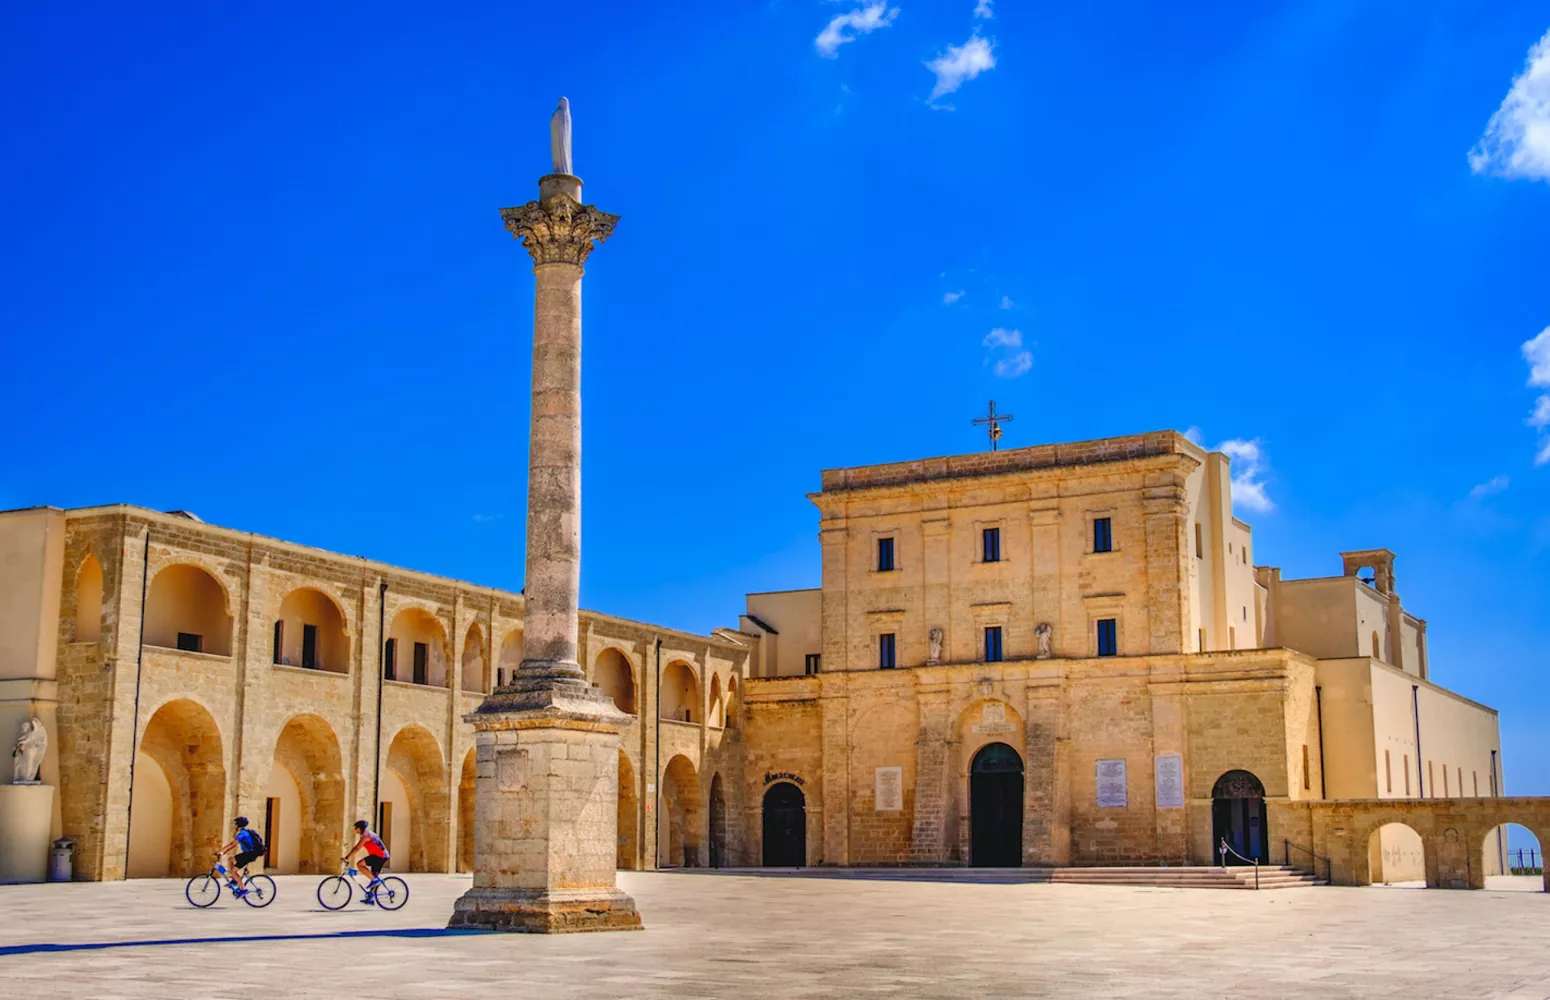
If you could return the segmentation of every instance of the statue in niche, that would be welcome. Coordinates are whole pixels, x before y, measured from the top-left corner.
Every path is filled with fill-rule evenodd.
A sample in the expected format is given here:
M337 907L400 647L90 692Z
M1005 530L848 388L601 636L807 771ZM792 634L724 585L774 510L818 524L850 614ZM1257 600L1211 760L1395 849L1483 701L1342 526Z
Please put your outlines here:
M1041 622L1036 627L1034 633L1036 641L1036 659L1048 659L1053 657L1052 643L1053 635L1053 629L1051 624L1047 622Z
M934 626L928 630L928 639L929 643L927 665L936 665L941 662L942 648L944 637L943 631L940 627Z
M23 722L13 750L13 784L38 784L40 770L47 747L48 739L46 731L40 718L35 717Z

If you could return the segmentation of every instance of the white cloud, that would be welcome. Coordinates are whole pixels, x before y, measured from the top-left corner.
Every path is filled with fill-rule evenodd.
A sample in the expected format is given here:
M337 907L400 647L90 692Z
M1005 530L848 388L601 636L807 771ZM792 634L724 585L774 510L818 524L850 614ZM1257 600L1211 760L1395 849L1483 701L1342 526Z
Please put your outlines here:
M993 43L978 35L974 35L961 46L948 46L945 52L924 64L937 78L930 96L932 101L958 90L962 84L995 67L996 63L993 51Z
M994 19L993 0L977 0L973 13L974 18L987 20Z
M1550 387L1550 327L1546 327L1537 336L1523 343L1521 350L1530 367L1529 386Z
M886 2L875 2L832 18L815 39L814 43L819 55L828 58L836 58L840 47L856 40L862 35L890 26L899 14L899 8L888 6Z
M1542 430L1550 428L1550 395L1542 395L1537 398L1534 410L1527 420L1529 426Z
M1015 303L1009 296L1003 295L1000 300L999 304L999 308L1003 310L1009 310L1015 307Z
M1510 478L1505 475L1496 475L1490 479L1475 486L1470 490L1469 495L1471 499L1481 499L1504 492L1510 485Z
M982 346L987 349L986 363L991 364L994 375L1004 378L1017 378L1031 370L1033 363L1032 352L1024 348L1022 333L1018 330L997 327L991 330L982 340Z
M1543 440L1534 460L1535 466L1540 466L1550 464L1550 436Z
M962 290L944 292L943 299L944 305L952 305L962 299L966 293Z
M1488 122L1484 132L1469 154L1469 163L1475 173L1488 173L1510 178L1523 178L1550 181L1550 30L1529 50L1524 70L1514 81L1503 102Z
M1255 439L1230 439L1209 450L1223 452L1231 462L1231 492L1234 507L1261 513L1272 513L1277 507L1268 494L1266 476L1269 466L1261 440ZM1203 434L1199 427L1191 426L1185 433L1185 437L1203 447Z
M1203 432L1199 426L1192 425L1183 432L1184 437L1193 443L1204 448L1204 443Z

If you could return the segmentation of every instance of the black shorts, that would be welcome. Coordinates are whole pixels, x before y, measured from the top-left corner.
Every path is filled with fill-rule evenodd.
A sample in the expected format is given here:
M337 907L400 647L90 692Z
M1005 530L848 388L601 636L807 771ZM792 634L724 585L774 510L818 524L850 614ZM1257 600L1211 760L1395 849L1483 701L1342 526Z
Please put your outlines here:
M360 867L367 869L375 876L379 876L389 859L367 854L360 859Z
M263 851L247 851L236 854L234 860L234 866L239 869L245 868L265 855Z

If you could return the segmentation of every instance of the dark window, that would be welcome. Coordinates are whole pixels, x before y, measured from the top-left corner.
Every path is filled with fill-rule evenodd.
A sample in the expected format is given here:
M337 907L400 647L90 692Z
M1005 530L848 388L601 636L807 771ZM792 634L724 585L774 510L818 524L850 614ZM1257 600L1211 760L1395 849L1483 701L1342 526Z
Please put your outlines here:
M284 621L275 621L273 631L273 663L280 665L283 661L284 627Z
M385 642L384 655L384 678L391 681L396 679L396 647L397 639L390 638Z
M894 550L894 538L889 538L878 539L877 548L877 571L891 571L895 569Z
M879 669L893 669L896 665L896 656L895 635L891 633L884 633L879 635L878 647L879 655Z
M1101 657L1110 656L1117 656L1117 619L1106 618L1096 621L1097 645L1097 655Z
M820 672L821 660L821 655L817 653L810 653L805 655L804 666L804 673L807 675L815 675Z
M1195 553L1198 559L1203 559L1203 543L1202 528L1201 524L1197 522L1194 526L1195 546Z
M304 624L302 642L302 666L308 668L317 668L319 664L317 660L317 648L318 626L310 624Z
M999 528L984 528L982 532L982 561L989 562L1000 562L1000 533Z
M203 635L184 632L177 632L176 648L181 651L202 652L203 642Z
M1003 659L1002 640L1002 629L999 625L984 628L984 645L985 653L984 658L986 662L998 662Z
M413 650L413 683L422 684L428 684L428 644L420 642L415 642Z
M1112 526L1111 517L1094 518L1093 525L1093 552L1109 552L1113 550Z

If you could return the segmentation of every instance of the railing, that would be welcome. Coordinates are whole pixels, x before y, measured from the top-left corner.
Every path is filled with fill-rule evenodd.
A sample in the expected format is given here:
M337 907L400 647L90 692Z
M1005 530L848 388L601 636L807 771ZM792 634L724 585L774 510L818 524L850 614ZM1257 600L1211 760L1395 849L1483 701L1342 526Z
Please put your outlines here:
M1543 859L1534 848L1526 849L1520 848L1508 851L1509 861L1509 871L1515 875L1539 875L1543 873ZM1510 859L1516 858L1516 863L1512 864ZM1528 857L1525 865L1525 853Z
M1230 846L1225 838L1221 838L1218 849L1221 865L1225 872L1226 866L1226 855L1230 854L1247 864L1251 864L1254 869L1254 889L1259 890L1259 867L1260 863L1258 858L1249 858L1245 857Z
M1284 840L1284 863L1289 866L1293 865L1291 858L1291 853L1293 849L1309 856L1312 861L1312 870L1315 877L1317 876L1317 864L1321 861L1326 865L1326 881L1333 884L1331 859L1317 854L1310 849L1294 843L1289 840Z

